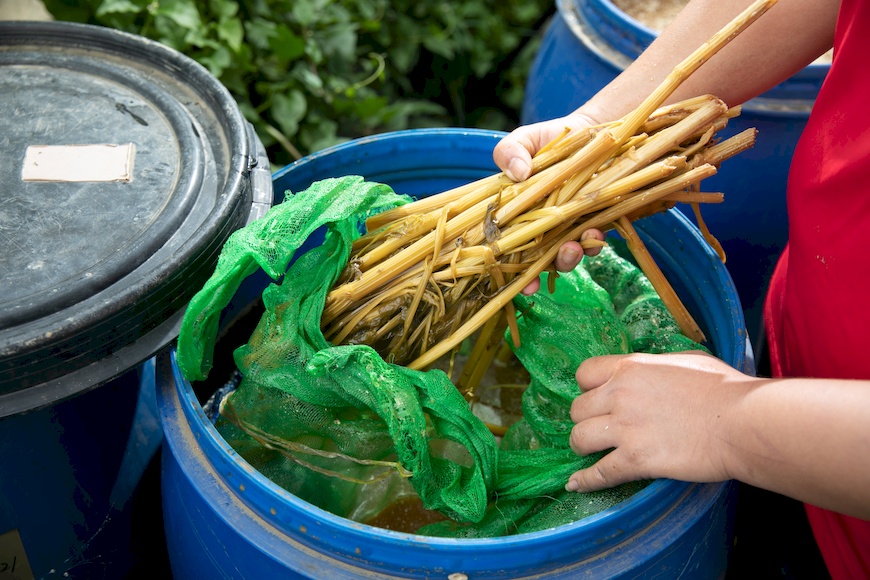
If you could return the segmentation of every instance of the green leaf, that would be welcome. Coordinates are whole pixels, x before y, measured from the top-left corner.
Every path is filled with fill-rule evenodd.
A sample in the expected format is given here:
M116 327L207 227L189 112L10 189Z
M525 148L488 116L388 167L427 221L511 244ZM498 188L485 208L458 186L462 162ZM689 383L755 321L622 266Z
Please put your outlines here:
M111 14L135 14L141 12L145 9L145 3L131 0L104 0L97 9L96 16L101 17Z
M180 26L172 19L164 15L158 15L153 18L154 32L153 37L162 43L184 53L194 56L191 50L192 46L186 39L190 30Z
M354 61L356 56L357 42L357 36L356 32L357 26L353 23L337 23L326 28L315 36L316 42L320 46L323 53L327 58L340 58L347 61Z
M411 43L401 44L391 47L387 58L397 71L403 74L410 72L419 59L419 49L418 45Z
M305 116L307 109L307 103L305 98L300 91L292 91L286 94L276 94L272 96L272 104L270 111L273 118L285 136L291 137L296 134L299 128L299 122Z
M200 16L196 5L193 0L157 0L158 5L156 14L166 17L185 29L194 29L202 26Z
M422 100L401 100L392 104L381 111L381 122L387 130L401 130L413 127L442 127L450 124L447 112L444 108L433 102ZM420 122L420 119L426 119L426 122Z
M207 67L212 74L218 77L222 75L224 70L230 67L232 63L232 55L226 47L221 46L210 55L201 57L199 60L203 65Z
M220 20L217 27L217 33L219 38L225 42L234 52L238 52L241 48L244 37L244 29L242 23L239 19L231 17L225 17Z
M434 35L433 36L429 36L422 42L426 49L437 55L444 57L445 59L452 60L455 55L455 42L450 37Z
M383 14L387 8L387 3L382 0L358 0L356 6L361 20L372 21L379 21L379 16Z
M309 26L318 21L330 3L330 0L311 0L307 1L293 2L291 13L294 20L303 26Z
M269 47L276 56L287 61L292 61L297 59L303 55L305 50L305 41L285 26L279 25L274 30L268 40Z
M219 17L221 20L234 17L238 14L239 6L235 0L210 0L208 4L212 13Z
M244 23L246 34L246 39L249 44L261 50L271 51L269 43L270 38L276 34L277 24L274 22L259 18L255 18Z
M337 144L346 141L347 137L340 137L338 134L338 124L332 120L320 118L317 122L306 126L300 130L300 140L310 152L315 152Z
M371 96L356 102L353 111L356 116L365 122L366 120L376 116L388 105L387 99L381 96Z
M57 20L87 23L95 13L96 8L94 4L99 5L99 0L92 2L86 0L82 1L70 0L43 0L46 10Z
M189 29L185 31L172 21L164 17L157 17L165 22L161 25L161 29L171 30L166 34L176 35L180 33L183 34L183 42L192 47L208 48L216 50L224 45L217 39L210 36L212 31L207 28L199 28Z
M323 80L313 71L299 62L292 70L292 76L300 81L307 89L316 94L321 94L323 91Z

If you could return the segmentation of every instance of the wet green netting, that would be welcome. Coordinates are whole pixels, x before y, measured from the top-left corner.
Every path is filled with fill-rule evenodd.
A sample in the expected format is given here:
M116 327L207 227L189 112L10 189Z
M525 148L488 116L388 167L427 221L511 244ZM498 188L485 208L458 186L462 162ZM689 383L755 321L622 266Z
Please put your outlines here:
M385 186L353 176L319 181L303 192L289 195L261 219L234 233L224 247L213 275L188 306L178 341L178 364L189 381L203 380L210 371L220 316L245 278L261 268L275 281L262 292L265 311L248 342L234 351L235 363L242 377L238 387L222 400L218 429L230 444L261 473L300 498L337 515L372 524L393 506L414 501L427 510L407 530L426 535L471 538L501 536L550 528L597 513L629 497L649 482L640 482L590 494L565 492L568 475L595 462L601 454L579 457L569 449L570 403L580 393L573 374L582 360L595 355L633 352L670 352L703 347L683 335L641 270L609 248L556 280L555 292L515 298L522 344L511 353L527 374L527 388L492 386L491 392L518 401L516 415L503 437L496 437L442 370L416 371L387 362L368 346L333 346L325 340L319 328L325 297L349 259L351 245L369 215L411 201ZM298 256L301 245L325 227L324 242Z

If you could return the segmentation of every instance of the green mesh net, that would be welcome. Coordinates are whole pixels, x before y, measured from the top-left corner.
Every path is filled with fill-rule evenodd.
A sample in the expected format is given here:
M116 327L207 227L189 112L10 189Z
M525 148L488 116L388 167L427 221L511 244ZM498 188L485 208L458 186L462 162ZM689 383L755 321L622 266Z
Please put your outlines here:
M225 245L213 276L191 302L184 319L178 343L178 363L186 379L204 380L211 367L220 316L245 278L261 267L275 282L263 291L264 312L249 341L233 353L242 381L221 403L217 429L236 451L264 475L292 493L325 510L353 520L426 535L471 538L492 537L546 529L577 520L617 504L648 484L644 481L590 494L565 492L568 475L595 462L601 454L579 457L569 449L570 403L580 392L574 377L577 366L589 356L637 351L670 352L703 347L683 335L641 270L609 248L556 280L555 292L515 298L522 344L492 364L514 369L510 379L495 375L478 405L470 406L443 370L417 371L386 362L369 346L332 346L322 337L320 322L326 295L348 261L351 246L369 215L410 201L386 186L355 177L323 180L279 203L263 218L236 232ZM325 241L297 257L296 252L315 231L325 227ZM509 428L498 437L493 435L492 422Z

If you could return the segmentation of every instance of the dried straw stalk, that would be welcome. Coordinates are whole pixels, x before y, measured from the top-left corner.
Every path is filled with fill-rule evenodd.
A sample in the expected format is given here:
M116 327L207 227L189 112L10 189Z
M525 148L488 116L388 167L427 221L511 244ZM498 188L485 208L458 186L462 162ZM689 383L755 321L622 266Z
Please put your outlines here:
M677 201L693 204L722 201L722 194L699 192L699 182L715 173L720 163L754 145L754 128L716 144L713 138L739 111L708 94L665 107L661 105L690 74L771 7L777 0L758 0L675 68L665 81L636 109L618 121L580 131L567 132L534 156L532 177L519 184L500 173L374 216L366 222L368 233L355 242L349 264L327 298L321 323L326 338L334 343L369 344L390 360L417 369L427 368L479 330L476 346L459 382L474 386L496 353L503 332L510 327L513 342L520 342L511 299L552 264L560 246L590 228L617 229L686 335L700 342L705 337L655 264L631 226L632 221L672 207ZM702 232L723 257L721 249L701 221Z

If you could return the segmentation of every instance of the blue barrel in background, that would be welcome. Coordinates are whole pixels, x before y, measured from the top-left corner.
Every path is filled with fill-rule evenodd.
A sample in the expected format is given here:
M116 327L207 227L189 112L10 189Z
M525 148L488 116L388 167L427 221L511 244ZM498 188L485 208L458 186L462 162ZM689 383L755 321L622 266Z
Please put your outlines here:
M0 22L0 230L3 234L0 273L0 578L89 578L161 577L166 564L155 456L163 439L156 407L153 356L176 338L186 303L207 278L228 235L272 206L271 174L265 150L226 89L205 68L174 50L146 39L107 28L61 22Z
M739 117L729 122L729 127L719 133L723 138L754 126L759 130L755 147L723 163L719 174L704 181L701 187L707 191L719 191L725 194L725 203L701 205L702 215L710 230L722 244L727 256L727 267L732 276L743 306L750 337L758 348L763 333L762 314L763 300L771 273L788 236L785 197L787 175L792 155L829 65L812 64L778 86L745 104ZM526 124L563 116L576 109L627 67L654 39L657 33L629 16L609 0L556 0L557 11L547 28L526 85L521 122ZM694 222L692 208L680 204L679 208Z
M92 390L41 409L0 418L0 529L0 569L17 578L75 577L88 578L120 578L138 569L144 559L165 560L163 538L153 530L162 522L153 509L160 506L159 480L149 467L163 435L155 409L153 359Z
M426 537L372 527L335 516L292 495L252 468L219 434L200 404L211 394L197 391L180 373L173 350L166 350L157 357L158 406L165 436L162 458L163 504L167 546L174 575L179 578L438 578L465 579L536 577L553 578L675 577L722 578L732 544L735 492L734 482L697 485L660 479L626 501L590 518L554 529L502 538L467 540ZM391 185L396 191L422 197L496 173L491 151L503 134L476 130L434 129L390 133L352 141L306 157L273 175L276 196L286 191L299 192L320 179L354 174ZM737 295L727 271L691 223L681 213L672 210L635 223L652 254L708 337L711 350L735 368L754 373L751 357L747 357L745 327ZM232 340L230 350L248 341L248 336L233 332L231 317L244 312L244 302L261 293L268 280L250 277L223 316L227 329L220 341ZM258 287L245 289L253 279Z

